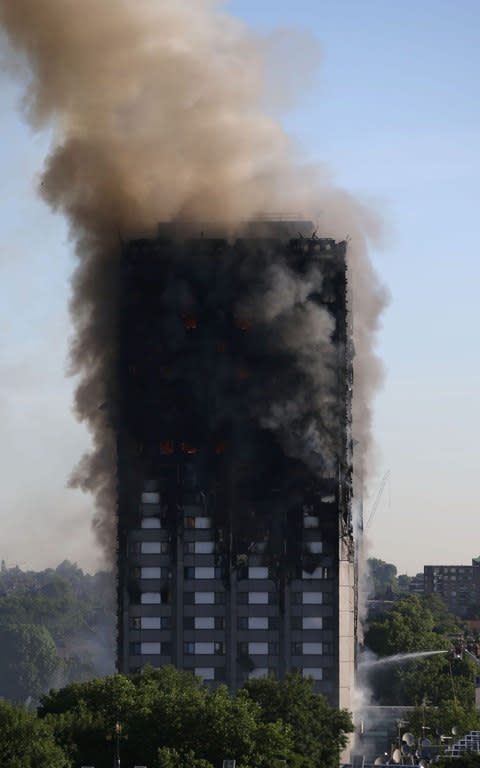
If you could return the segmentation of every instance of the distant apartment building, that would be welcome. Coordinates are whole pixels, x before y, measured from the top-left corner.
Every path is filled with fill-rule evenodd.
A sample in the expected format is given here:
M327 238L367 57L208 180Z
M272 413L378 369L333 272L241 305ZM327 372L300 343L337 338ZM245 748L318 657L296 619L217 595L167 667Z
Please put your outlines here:
M465 618L469 617L474 610L480 606L480 557L472 559L472 565L432 565L424 566L424 594L438 594L443 598L451 612L458 616Z
M424 594L425 588L425 576L422 572L416 574L411 580L408 585L408 592L416 594Z

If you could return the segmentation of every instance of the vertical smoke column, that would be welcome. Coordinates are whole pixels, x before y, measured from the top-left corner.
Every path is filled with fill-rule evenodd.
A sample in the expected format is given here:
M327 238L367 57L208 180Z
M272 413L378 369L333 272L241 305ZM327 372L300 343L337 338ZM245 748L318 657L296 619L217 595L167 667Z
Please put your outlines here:
M264 83L261 49L242 23L223 13L212 0L49 0L0 0L0 20L11 44L11 60L26 62L16 69L26 81L24 111L33 128L54 125L52 145L39 188L48 205L67 216L79 263L73 276L71 310L76 333L71 350L71 372L81 376L75 399L76 415L89 426L95 447L80 461L71 482L95 494L97 506L95 526L107 552L115 547L115 447L106 416L115 410L116 396L114 368L116 284L119 238L126 240L150 231L158 220L185 219L196 222L218 220L233 223L273 211L298 210L314 218L321 209L321 230L341 240L348 231L352 240L349 248L356 355L354 406L354 431L365 456L369 445L369 401L379 373L372 344L383 300L366 255L365 242L373 228L362 207L311 170L294 164L283 129L261 108ZM312 365L308 354L303 363Z

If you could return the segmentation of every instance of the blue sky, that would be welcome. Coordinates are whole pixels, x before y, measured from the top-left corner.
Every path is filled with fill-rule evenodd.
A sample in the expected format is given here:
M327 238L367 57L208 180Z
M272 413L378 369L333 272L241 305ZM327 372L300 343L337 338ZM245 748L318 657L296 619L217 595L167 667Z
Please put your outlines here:
M365 506L367 516L385 470L392 474L370 529L370 554L398 564L399 569L413 574L428 563L466 563L479 554L480 528L476 482L479 460L480 407L478 400L480 365L477 349L479 264L477 227L479 204L480 53L477 40L480 17L479 2L394 2L231 0L225 7L260 33L279 28L302 29L322 47L322 66L304 82L298 82L298 103L280 118L305 157L328 166L336 182L364 200L384 219L383 244L371 252L376 268L391 297L377 345L386 369L385 385L376 400L374 429L378 457ZM36 567L55 563L67 556L90 568L101 562L90 533L91 499L64 487L71 467L88 444L88 437L70 413L73 381L65 377L69 328L67 306L73 257L64 222L36 199L34 187L49 143L49 133L31 134L18 112L21 90L0 74L0 416L2 420L0 510L2 526L0 557ZM286 45L283 66L287 74L289 55L300 54Z

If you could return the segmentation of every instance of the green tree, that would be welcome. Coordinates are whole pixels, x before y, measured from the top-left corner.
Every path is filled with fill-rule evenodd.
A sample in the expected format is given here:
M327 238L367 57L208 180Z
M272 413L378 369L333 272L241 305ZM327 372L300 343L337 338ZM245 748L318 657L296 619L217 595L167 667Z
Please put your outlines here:
M142 675L127 677L120 675L70 685L43 698L39 715L49 721L54 729L58 743L62 744L75 764L95 764L97 768L110 768L113 752L111 737L117 721L122 725L122 736L121 749L124 762L153 766L160 762L166 766L193 759L197 768L208 768L208 764L217 765L225 758L235 758L240 768L266 768L279 758L290 759L293 747L292 729L278 718L273 723L262 717L261 708L244 690L231 696L224 686L212 692L190 673L179 672L171 666L156 670L147 668Z
M62 675L64 667L62 659L58 655L55 644L48 630L44 627L26 624L7 627L0 629L0 656L2 667L2 674L0 680L0 694L5 698L15 702L24 702L28 699L38 700L39 696L54 683L56 678Z
M0 703L0 765L4 768L38 768L43 765L49 768L70 768L71 764L62 748L55 743L54 734L48 722L37 719L36 715L11 705Z
M396 566L377 558L369 558L367 562L368 566L371 583L371 593L375 598L390 597L399 592L399 586L397 576L397 570Z
M378 703L403 705L420 704L425 697L437 706L448 700L455 700L467 710L471 707L474 699L473 676L476 666L467 659L450 663L446 654L440 654L411 661L398 660L394 663L372 666L368 674L368 679ZM463 624L450 614L439 596L409 595L397 602L377 619L371 622L365 635L365 646L380 657L434 650L448 650L451 646L450 640L445 637L445 633L454 634L463 632Z
M300 768L333 768L338 766L340 754L347 744L348 734L353 731L353 724L349 713L330 706L324 697L313 693L313 681L298 674L287 675L282 683L270 678L249 681L245 683L244 688L250 697L261 706L261 718L266 722L274 722L280 719L290 727L293 738L294 764Z

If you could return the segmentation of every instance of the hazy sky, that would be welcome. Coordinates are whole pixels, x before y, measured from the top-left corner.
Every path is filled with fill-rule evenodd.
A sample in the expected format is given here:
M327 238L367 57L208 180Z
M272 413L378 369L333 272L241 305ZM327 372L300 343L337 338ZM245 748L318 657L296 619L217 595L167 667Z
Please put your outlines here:
M279 36L284 46L274 60L287 84L289 56L299 57L299 29L305 30L321 46L323 61L316 75L306 68L304 82L298 82L298 103L279 117L305 156L328 165L336 182L367 202L384 220L383 244L371 256L392 298L384 316L378 349L386 368L385 386L376 400L375 433L377 445L376 470L364 508L367 519L384 472L392 472L370 529L370 554L390 561L411 575L429 563L467 563L480 553L480 527L476 482L480 456L478 437L480 430L478 329L480 273L477 228L479 205L480 54L478 44L480 5L477 0L399 2L343 0L231 0L226 7L261 33L287 27L296 43L290 46L288 33ZM35 187L49 144L49 132L31 134L19 112L21 88L0 73L0 415L1 422L0 557L32 568L55 564L67 557L90 569L102 563L90 530L92 499L65 487L69 472L88 444L88 436L70 413L74 382L65 376L70 325L68 317L69 277L74 261L64 222L36 198Z

